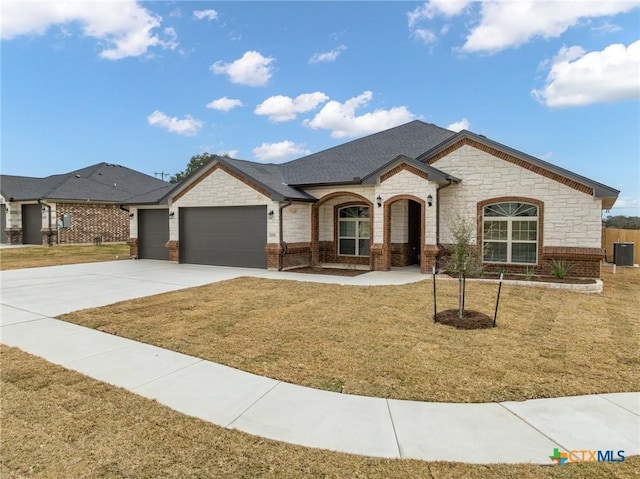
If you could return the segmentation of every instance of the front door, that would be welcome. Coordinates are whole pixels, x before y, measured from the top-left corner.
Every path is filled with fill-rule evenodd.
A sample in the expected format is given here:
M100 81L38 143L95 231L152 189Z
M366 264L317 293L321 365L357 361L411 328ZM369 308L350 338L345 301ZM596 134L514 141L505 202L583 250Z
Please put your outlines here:
M421 205L415 201L409 200L408 203L408 240L410 251L409 260L409 264L419 264L420 260L421 219Z

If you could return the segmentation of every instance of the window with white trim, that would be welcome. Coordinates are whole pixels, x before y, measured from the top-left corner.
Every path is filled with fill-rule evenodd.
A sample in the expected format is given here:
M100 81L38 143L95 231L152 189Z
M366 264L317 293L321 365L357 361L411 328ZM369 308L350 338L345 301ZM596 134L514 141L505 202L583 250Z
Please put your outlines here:
M537 264L538 238L538 207L532 204L517 202L507 202L488 205L483 207L483 261L488 262L531 264Z
M344 256L369 256L370 230L370 218L369 207L363 206L347 206L339 209L338 216L338 254Z

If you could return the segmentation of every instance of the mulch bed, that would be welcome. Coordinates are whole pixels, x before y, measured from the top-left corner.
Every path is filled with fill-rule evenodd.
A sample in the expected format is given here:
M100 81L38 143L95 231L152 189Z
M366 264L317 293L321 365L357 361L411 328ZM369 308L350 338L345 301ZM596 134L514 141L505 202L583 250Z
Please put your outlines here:
M561 283L568 284L594 284L597 280L586 278L564 278L562 279L551 276L540 276L536 275L528 278L523 275L509 274L504 274L503 280L527 281L536 282ZM500 274L496 273L485 273L482 277L474 276L467 276L467 279L485 279L500 280ZM444 272L449 276L458 279L458 273L448 272Z
M483 313L472 310L465 310L463 318L459 318L457 308L443 311L437 313L435 322L460 329L470 330L475 329L487 329L493 327L493 318Z
M299 273L314 274L318 274L339 276L352 277L359 275L370 272L367 270L347 269L337 268L320 268L305 267L287 270L287 272Z

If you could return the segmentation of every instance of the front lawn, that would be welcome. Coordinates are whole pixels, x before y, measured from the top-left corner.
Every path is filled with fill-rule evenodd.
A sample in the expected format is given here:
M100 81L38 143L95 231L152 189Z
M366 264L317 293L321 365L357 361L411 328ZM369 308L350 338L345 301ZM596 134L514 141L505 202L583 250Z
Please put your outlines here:
M99 245L63 245L41 246L31 246L15 248L0 248L0 270L7 270L38 267L94 262L110 261L129 258L129 245L122 243L107 243Z
M432 322L431 281L401 286L360 287L246 278L124 302L118 304L64 315L61 319L288 382L352 394L427 401L462 402L485 402L637 390L640 383L640 318L637 307L640 279L640 269L620 268L614 276L609 268L603 268L604 293L595 295L504 285L497 329L463 331ZM468 282L467 307L492 315L498 286ZM438 309L456 308L457 282L439 281Z
M543 466L529 465L479 465L370 458L306 448L256 437L234 430L228 430L176 412L156 402L52 364L14 348L0 346L0 383L2 394L0 449L0 476L4 478L203 478L251 478L266 477L282 479L315 478L365 478L369 479L414 478L534 479L543 478L634 478L640 466L640 457L627 457L623 463L587 463Z

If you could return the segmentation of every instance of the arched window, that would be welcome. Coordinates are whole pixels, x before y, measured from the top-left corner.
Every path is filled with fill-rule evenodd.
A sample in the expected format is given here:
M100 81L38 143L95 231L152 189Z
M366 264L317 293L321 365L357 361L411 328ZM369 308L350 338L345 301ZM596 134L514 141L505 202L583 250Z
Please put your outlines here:
M490 262L532 264L537 264L538 238L538 207L532 204L517 202L507 202L487 205L483 207L483 261Z
M338 218L338 254L344 256L369 256L370 228L370 216L369 207L365 206L347 206L339 209Z

